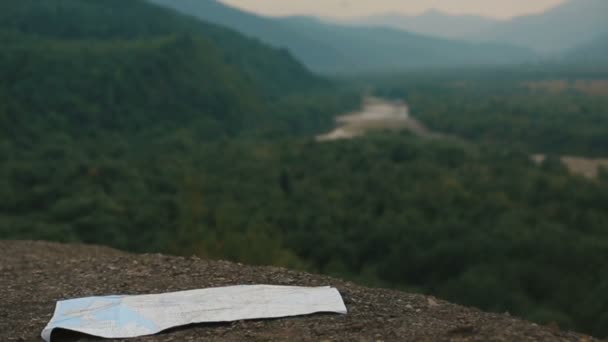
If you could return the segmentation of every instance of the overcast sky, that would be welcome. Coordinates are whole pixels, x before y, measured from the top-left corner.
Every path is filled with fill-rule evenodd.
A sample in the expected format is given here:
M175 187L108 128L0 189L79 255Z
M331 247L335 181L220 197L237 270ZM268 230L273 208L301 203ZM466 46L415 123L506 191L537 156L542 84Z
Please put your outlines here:
M456 14L475 14L498 18L507 18L519 15L543 11L566 0L220 0L226 3L248 10L268 15L285 15L302 14L329 17L353 17L392 12L394 13L417 14L433 8Z

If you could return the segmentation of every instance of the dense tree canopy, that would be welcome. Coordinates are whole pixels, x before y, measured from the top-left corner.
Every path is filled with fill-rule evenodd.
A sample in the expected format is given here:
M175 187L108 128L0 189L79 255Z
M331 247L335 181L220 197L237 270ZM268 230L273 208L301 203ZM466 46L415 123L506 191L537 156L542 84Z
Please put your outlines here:
M142 0L106 0L102 1L90 0L25 0L0 3L0 31L18 32L30 36L47 39L64 40L140 40L170 35L199 34L216 46L225 63L236 67L266 95L280 96L288 92L305 90L324 84L324 81L316 77L284 51L268 47L255 40L244 37L227 29L205 23L154 5Z
M431 81L420 76L402 76L383 83L375 90L380 95L407 100L415 116L434 130L476 142L506 145L524 149L531 153L566 154L603 157L608 156L608 82L605 77L588 77L586 69L579 74L558 70L543 74L514 71L514 75L499 73L487 75L482 78L457 75Z

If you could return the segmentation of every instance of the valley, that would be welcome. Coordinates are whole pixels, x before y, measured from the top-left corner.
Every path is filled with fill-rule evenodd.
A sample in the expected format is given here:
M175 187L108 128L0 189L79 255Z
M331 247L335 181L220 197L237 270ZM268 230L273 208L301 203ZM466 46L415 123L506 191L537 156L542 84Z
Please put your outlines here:
M407 131L416 136L427 139L444 139L448 137L444 134L431 131L412 116L406 103L402 101L393 101L371 96L367 96L362 99L362 108L356 112L336 117L336 128L330 132L316 136L315 140L319 142L329 142L347 139L360 138L370 133ZM563 156L559 158L562 164L574 175L580 175L590 179L596 179L602 168L608 169L608 158L587 158L580 156ZM567 82L543 81L526 85L536 91L542 90L560 93L568 89ZM603 81L591 81L580 80L575 82L572 88L594 96L602 89ZM537 166L542 166L548 157L544 154L535 154L530 157Z
M102 245L133 254L107 250L121 264L146 253L171 255L150 257L156 268L170 271L164 279L138 272L144 290L171 290L171 277L183 275L193 260L220 266L231 262L307 271L294 279L337 279L410 293L435 308L428 295L501 315L497 328L509 330L510 315L554 328L529 330L553 336L580 336L561 332L569 329L600 337L608 336L608 178L602 168L608 156L608 66L605 59L605 21L598 20L598 0L571 0L541 13L503 22L431 12L426 16L442 22L472 22L453 34L462 36L479 25L500 25L503 38L481 43L449 38L437 31L427 35L392 27L347 24L307 16L267 17L211 0L103 0L25 0L0 2L0 204L0 245L17 246L16 240L44 240L20 244L0 268L16 272L24 285L42 274L45 285L72 278L67 267L58 281L23 260L48 254L29 254L28 247L43 246L70 256L88 258L87 249L68 245ZM484 329L450 316L446 326L462 329L453 334L429 332L429 336L470 337ZM13 289L8 307L17 308L21 298L32 298L31 287ZM68 281L65 295L87 294L96 289ZM375 321L381 327L391 322L391 313L374 306ZM588 26L554 25L567 16L576 22L588 16ZM368 319L353 327L353 336L363 336ZM129 292L129 283L112 282L113 290ZM401 303L392 303L408 317L416 314ZM265 279L236 277L220 280L246 282ZM282 282L286 273L263 268ZM32 307L45 310L51 295ZM23 329L30 329L33 317L24 316ZM568 31L565 41L546 40ZM512 31L526 46L514 46ZM301 325L311 335L317 326ZM380 296L388 290L364 291L368 293ZM200 330L214 335L205 325ZM544 53L555 48L565 52ZM173 338L173 330L162 337Z

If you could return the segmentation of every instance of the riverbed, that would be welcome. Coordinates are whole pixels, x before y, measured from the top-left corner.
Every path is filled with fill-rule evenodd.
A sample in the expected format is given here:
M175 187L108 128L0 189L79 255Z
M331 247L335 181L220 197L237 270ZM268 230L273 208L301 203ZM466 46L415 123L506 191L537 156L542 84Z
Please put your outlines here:
M430 131L410 115L410 111L408 105L402 101L395 101L374 97L364 97L362 108L359 111L340 116L336 118L336 128L328 133L317 136L316 141L323 142L356 138L374 131L394 131L407 130L417 135L425 137L437 137L440 135Z

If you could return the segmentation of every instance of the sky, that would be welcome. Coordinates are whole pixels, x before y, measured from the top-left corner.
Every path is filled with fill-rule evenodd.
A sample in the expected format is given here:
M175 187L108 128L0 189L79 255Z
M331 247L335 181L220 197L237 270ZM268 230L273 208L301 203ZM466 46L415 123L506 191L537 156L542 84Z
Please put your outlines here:
M507 19L515 16L541 12L566 1L564 0L220 0L223 2L250 11L272 16L295 15L310 15L339 18L358 17L376 14L394 13L411 14L419 14L431 9L435 9L454 14L475 14L494 18Z

